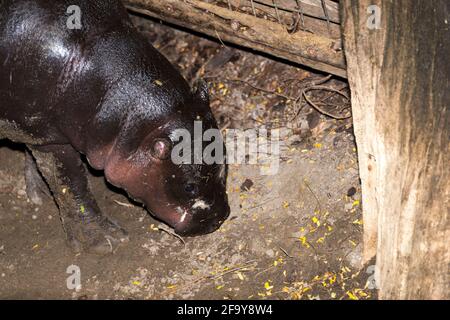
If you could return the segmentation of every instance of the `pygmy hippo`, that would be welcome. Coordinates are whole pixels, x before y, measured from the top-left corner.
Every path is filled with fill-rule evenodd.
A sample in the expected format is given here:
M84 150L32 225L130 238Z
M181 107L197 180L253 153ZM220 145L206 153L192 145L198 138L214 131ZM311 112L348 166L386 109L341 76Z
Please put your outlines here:
M103 170L108 182L126 191L131 198L140 202L158 219L173 227L180 236L192 236L216 231L230 213L226 192L226 165L221 163L177 164L170 159L175 142L174 132L178 129L194 130L194 121L201 120L204 129L218 128L210 109L207 85L201 81L193 92L177 70L134 28L123 5L117 0L1 0L0 5L0 137L26 145L27 149L25 174L29 199L39 204L44 181L39 180L42 174L59 208L61 220L70 246L78 252L83 250L101 254L113 252L120 243L128 240L127 232L101 212L89 188L82 154L94 169Z

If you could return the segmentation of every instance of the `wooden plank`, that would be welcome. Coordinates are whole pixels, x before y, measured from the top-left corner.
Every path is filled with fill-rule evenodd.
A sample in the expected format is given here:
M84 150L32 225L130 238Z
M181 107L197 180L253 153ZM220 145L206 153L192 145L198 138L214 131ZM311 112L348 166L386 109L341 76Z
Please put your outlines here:
M257 18L251 15L232 11L228 9L197 0L125 0L124 3L129 10L156 18L200 32L227 42L233 43L297 63L302 64L321 71L342 77L346 77L345 60L339 41L302 31L291 34L288 33L285 27L277 23Z

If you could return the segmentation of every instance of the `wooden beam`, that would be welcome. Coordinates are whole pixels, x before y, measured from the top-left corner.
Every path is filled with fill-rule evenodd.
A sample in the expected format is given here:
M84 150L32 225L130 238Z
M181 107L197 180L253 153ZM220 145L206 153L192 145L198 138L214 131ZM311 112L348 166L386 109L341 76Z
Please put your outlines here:
M130 11L146 15L194 30L225 41L263 52L328 73L334 74L346 78L346 69L344 56L340 46L340 41L331 39L300 30L290 35L284 26L278 23L258 18L248 14L238 12L197 0L125 0L124 3Z
M365 260L376 254L376 272L380 299L449 299L450 227L449 223L450 201L450 81L450 3L446 0L387 1L379 0L343 0L341 6L344 44L348 67L348 75L352 96L352 106L362 185L363 200ZM381 15L379 28L370 29L369 5L376 5Z

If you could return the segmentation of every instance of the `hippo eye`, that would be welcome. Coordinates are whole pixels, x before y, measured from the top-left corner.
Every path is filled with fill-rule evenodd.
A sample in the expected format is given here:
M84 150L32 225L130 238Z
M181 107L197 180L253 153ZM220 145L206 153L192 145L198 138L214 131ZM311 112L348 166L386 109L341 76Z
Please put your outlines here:
M163 160L167 159L169 157L171 150L171 142L167 139L163 138L159 138L155 140L154 139L153 145L151 149L151 152L152 156L158 159Z
M188 193L193 195L197 194L198 190L198 189L197 185L191 183L187 183L189 184L186 184L184 190Z

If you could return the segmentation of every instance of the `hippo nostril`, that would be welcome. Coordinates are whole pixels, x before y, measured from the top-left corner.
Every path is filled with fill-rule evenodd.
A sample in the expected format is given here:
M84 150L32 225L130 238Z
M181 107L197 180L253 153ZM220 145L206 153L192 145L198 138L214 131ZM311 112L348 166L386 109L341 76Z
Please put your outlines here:
M196 195L198 192L198 186L192 183L189 183L185 185L185 188L184 188L187 193L192 195Z

